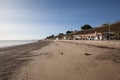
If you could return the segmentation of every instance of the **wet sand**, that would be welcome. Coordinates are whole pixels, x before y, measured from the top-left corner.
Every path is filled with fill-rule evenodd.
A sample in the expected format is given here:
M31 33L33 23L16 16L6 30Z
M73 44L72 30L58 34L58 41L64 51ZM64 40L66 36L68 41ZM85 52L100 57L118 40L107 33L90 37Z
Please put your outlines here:
M33 43L22 45L17 46L2 48L0 50L0 80L12 80L11 77L12 74L16 71L22 66L23 66L27 63L33 59L29 57L37 56L38 55L34 55L30 53L29 52L31 51L40 49L45 46L49 44L51 42L47 41L40 41L38 42Z
M97 43L93 45L94 44L86 44L83 42L77 43L73 41L72 42L66 41L67 42L61 41L39 41L41 42L25 45L23 45L15 47L10 47L5 49L0 49L0 64L1 62L0 71L0 80L120 80L120 49L118 48L104 47L97 44Z

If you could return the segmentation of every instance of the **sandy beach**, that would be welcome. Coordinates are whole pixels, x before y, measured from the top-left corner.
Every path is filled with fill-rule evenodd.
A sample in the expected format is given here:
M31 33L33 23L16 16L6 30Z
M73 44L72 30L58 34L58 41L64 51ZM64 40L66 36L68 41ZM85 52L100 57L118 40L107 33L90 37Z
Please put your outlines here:
M16 71L22 66L23 66L27 63L33 59L30 57L36 56L38 55L33 55L29 53L34 50L38 50L47 45L51 42L47 41L38 41L40 42L36 42L22 45L15 46L11 47L1 48L0 51L0 80L18 80L16 79L11 79L11 75Z
M39 42L23 45L11 47L0 49L0 80L120 80L120 50L119 46L117 47L113 47L109 45L109 48L107 43L104 47L100 45L98 45L97 41L93 46L92 42L88 44L83 43L85 42L77 41L52 41L39 41Z

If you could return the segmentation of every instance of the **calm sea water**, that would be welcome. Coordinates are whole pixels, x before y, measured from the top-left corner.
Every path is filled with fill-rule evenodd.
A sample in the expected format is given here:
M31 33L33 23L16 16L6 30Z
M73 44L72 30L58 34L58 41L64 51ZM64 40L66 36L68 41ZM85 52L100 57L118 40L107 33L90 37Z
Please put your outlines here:
M25 44L35 42L38 40L0 40L0 48L5 47L7 47L17 45Z

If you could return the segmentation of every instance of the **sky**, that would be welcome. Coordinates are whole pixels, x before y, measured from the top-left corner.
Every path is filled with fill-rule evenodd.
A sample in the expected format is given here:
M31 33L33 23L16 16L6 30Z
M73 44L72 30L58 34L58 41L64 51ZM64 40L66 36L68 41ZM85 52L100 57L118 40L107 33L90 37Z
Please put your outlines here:
M85 24L88 24L92 26L93 27L97 27L104 23L111 22L109 23L113 23L120 20L120 4L119 6L120 0L0 0L0 40L17 40L36 39L42 39L53 34L56 35L60 33L64 33L68 30L80 30L80 27Z

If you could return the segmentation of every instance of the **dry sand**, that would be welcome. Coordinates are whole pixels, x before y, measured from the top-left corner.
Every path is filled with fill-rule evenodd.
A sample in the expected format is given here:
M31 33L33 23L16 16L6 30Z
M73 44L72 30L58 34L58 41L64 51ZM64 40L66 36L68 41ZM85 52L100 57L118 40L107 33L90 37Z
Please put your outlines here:
M20 66L10 71L14 71L10 77L6 79L2 79L2 78L0 80L120 80L120 49L118 48L112 48L89 45L91 44L87 45L83 43L82 44L71 42L52 41L47 43L43 41L42 43L45 44L44 47L37 46L40 45L41 44L31 45L30 47L26 48L19 47L17 51L18 53L25 50L22 50L25 49L30 49L27 53L27 54L30 54L26 56L22 55L17 55L22 57L20 57L15 59L15 61L18 60L26 60L28 61L24 61L17 65ZM33 47L36 46L38 47L35 48L31 50L31 48L32 47ZM1 64L5 64L7 61L6 62L2 61L3 63ZM5 70L2 68L0 68L1 71L1 69ZM1 53L2 55L2 51L0 51ZM2 76L3 75L0 75L1 78ZM11 64L14 64L14 60L13 63ZM37 50L34 49L38 48L37 49ZM12 55L12 54L13 53L9 54ZM7 75L8 74L4 75L7 76ZM13 50L12 48L11 51ZM0 59L1 60L4 58ZM9 64L6 66L7 67ZM4 50L3 52L5 52ZM8 57L7 55L6 57ZM10 67L9 69L11 69ZM48 44L50 45L47 45Z

